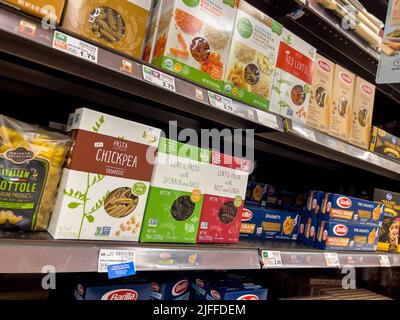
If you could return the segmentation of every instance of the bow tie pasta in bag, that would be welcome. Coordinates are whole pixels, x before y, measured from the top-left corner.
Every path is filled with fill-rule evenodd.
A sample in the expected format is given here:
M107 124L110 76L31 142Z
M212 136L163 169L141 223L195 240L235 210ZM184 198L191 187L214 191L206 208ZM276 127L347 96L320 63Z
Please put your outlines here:
M61 170L71 141L67 135L45 130L37 126L31 125L0 115L0 229L25 231L46 230L54 204L57 187L61 174Z

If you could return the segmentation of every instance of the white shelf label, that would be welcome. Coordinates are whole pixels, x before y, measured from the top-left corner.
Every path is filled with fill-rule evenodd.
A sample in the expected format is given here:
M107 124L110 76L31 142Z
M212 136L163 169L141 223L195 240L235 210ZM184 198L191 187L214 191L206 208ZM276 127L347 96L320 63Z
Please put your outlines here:
M381 267L390 267L390 263L388 255L379 255L379 260Z
M101 249L99 254L98 263L98 272L101 273L107 273L108 271L108 266L111 265L134 262L135 256L135 252L132 250L123 250L105 249Z
M144 80L149 82L166 89L173 92L176 92L175 82L175 78L174 77L147 66L143 65L143 78Z
M325 260L327 267L335 267L340 268L340 263L339 258L337 253L324 252Z
M211 105L219 109L221 109L229 112L234 113L234 109L232 100L231 99L215 93L210 91L208 91L209 101Z
M315 132L313 130L306 128L304 128L304 131L306 136L308 140L315 142L317 142L317 140Z
M260 123L267 126L268 127L276 129L279 129L278 120L277 121L277 116L270 114L270 113L259 110L256 110L257 116L259 123Z
M263 250L261 254L262 255L262 259L263 267L266 268L281 268L282 266L281 252L279 251L269 251Z
M98 47L95 46L88 43L65 34L55 30L54 34L52 47L56 49L67 53L85 60L95 63L97 63L98 59Z

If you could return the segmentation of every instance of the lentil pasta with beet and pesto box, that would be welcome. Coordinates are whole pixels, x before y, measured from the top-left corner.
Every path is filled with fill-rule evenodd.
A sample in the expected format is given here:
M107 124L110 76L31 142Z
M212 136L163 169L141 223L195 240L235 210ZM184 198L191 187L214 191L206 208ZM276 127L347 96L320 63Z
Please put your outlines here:
M147 51L145 57L153 64L178 74L193 81L217 90L222 91L223 87L223 80L229 53L231 38L238 4L238 0L160 0L154 9L154 13L158 18L152 20L150 28L151 32L155 32L155 36L149 35L151 40L147 44L147 49L151 48L150 58Z
M64 170L54 211L49 228L50 235L58 239L72 239L138 241L140 231L153 169L152 155L155 156L161 130L155 128L91 110L83 108L76 110L71 127L74 142L67 160L67 166Z
M68 136L60 133L53 132L0 115L0 229L23 231L46 230L53 207L62 167L71 141Z

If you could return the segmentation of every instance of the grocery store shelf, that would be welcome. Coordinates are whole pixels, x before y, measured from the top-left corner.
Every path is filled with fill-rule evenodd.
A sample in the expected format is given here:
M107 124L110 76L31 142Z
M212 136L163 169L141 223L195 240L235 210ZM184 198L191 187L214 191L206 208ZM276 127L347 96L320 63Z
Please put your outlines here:
M365 170L396 180L400 180L400 163L398 163L354 146L332 137L299 123L288 121L287 128L288 132L283 134L279 133L266 133L261 135L272 140L280 142L321 156Z
M131 250L135 252L135 263L137 271L166 270L247 270L260 269L260 254L264 250L279 251L281 258L280 269L309 268L328 268L324 251L318 250L303 246L295 242L255 241L242 241L237 245L209 244L200 245L178 244L158 244L115 242L93 241L53 240L50 235L44 232L34 233L12 233L0 232L0 273L41 273L45 266L53 266L57 272L97 272L100 249ZM400 255L370 252L339 252L338 256L341 267L347 266L362 267L382 267L379 255L387 255L391 266L400 266Z

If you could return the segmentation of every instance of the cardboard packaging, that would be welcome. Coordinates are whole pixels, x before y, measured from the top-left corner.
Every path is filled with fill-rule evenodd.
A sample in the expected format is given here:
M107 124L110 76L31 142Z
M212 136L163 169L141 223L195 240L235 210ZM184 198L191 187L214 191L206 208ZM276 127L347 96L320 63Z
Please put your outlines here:
M203 201L205 187L208 179L207 172L210 160L210 154L209 150L203 149L180 143L176 141L161 138L157 157L157 161L151 181L151 185L140 238L140 242L161 242L184 243L194 243L196 242Z
M138 240L150 185L153 168L153 163L147 159L147 155L155 153L159 140L160 130L155 128L87 109L83 108L76 110L72 127L73 144L60 183L58 195L49 228L49 233L56 239L116 240L123 241L134 241Z
M148 60L155 65L166 69L188 79L217 90L223 91L223 81L227 64L231 39L239 0L159 0L155 7L154 11L158 18L153 20L150 30L155 32L155 37L150 36L146 51L152 51Z
M268 239L291 240L297 240L298 226L300 218L299 213L288 212L277 210L266 209L257 207L247 207L243 210L241 229L241 237L251 239Z
M352 111L355 81L355 75L338 65L336 65L335 70L333 90L333 100L330 117L329 134L337 138L344 140L348 140L350 129L350 116Z
M47 23L54 23L59 24L63 11L65 3L65 0L1 0L0 2L10 6L18 9L29 14L42 19L44 18Z
M267 207L274 208L279 208L282 204L282 200L279 195L275 187L267 184L253 181L248 181L246 192L246 197L245 199L246 205Z
M380 189L375 189L374 194L374 201L382 203L385 205L383 216L382 226L379 237L378 248L379 251L394 252L400 252L400 219L399 215L400 211L400 193L393 192Z
M315 244L319 249L345 250L364 251L376 251L379 235L380 228L376 226L362 225L346 223L342 223L329 221L320 221L318 229L318 232Z
M316 49L305 42L294 34L283 28L274 78L270 106L270 111L299 122L305 123L307 117L309 101L311 93L312 78L316 56Z
M397 137L379 128L374 126L372 130L371 136L370 151L375 153L386 157L392 160L399 161L400 159L400 139Z
M67 30L135 58L141 58L144 45L144 43L152 1L144 0L74 0L67 2L61 26Z
M227 300L231 301L236 300L246 301L253 300L267 300L268 289L256 284L252 283L239 283L230 285L223 282L219 284L209 285L208 289L206 293L206 300L226 301Z
M211 162L207 169L207 180L201 213L200 221L200 225L197 238L197 242L202 243L236 243L239 241L240 227L249 172L251 165L250 161L231 156L214 151L211 151Z
M327 132L329 127L330 119L330 115L332 104L333 83L334 77L335 64L329 60L318 54L317 53L314 69L310 100L306 121L307 125L323 132Z
M320 220L348 223L354 223L362 225L381 226L382 222L384 206L383 204L376 202L336 194L326 193L324 197L321 211L319 215Z
M156 280L151 283L151 299L154 300L172 301L175 300L189 300L189 282L188 278L183 277L181 278L169 278L161 280L161 279Z
M359 77L356 77L355 90L353 102L353 108L351 114L351 124L350 129L349 142L363 149L368 150L370 144L371 128L375 96L375 86L366 81Z
M240 1L237 13L230 52L228 61L228 65L224 80L224 93L255 107L268 110L270 102L273 79L282 30L282 25L244 1Z

